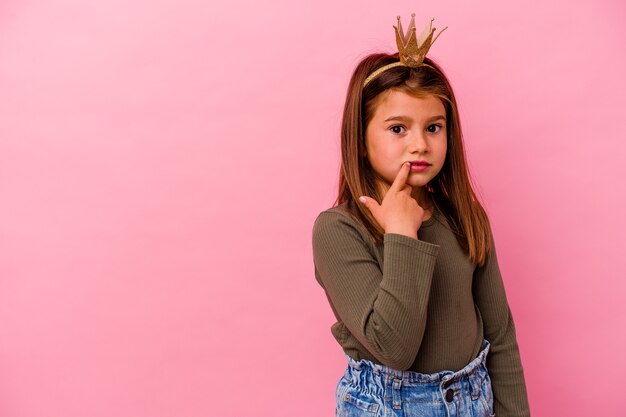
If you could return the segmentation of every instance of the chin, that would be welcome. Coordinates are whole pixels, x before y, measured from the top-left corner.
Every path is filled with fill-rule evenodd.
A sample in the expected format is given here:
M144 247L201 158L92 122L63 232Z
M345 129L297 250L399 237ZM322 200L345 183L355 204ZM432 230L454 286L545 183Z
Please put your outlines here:
M431 179L429 178L413 178L408 180L407 179L407 184L411 185L412 186L422 187L426 186Z

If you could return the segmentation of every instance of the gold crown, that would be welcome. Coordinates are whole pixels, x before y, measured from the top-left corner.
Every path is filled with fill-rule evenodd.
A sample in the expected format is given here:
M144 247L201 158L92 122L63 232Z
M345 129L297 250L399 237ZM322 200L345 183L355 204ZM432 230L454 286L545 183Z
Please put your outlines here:
M397 16L398 22L398 27L394 26L396 36L396 40L400 61L386 65L376 70L365 79L363 86L364 87L373 79L386 70L398 66L405 66L415 68L424 65L423 61L430 48L439 36L447 27L441 30L433 40L433 36L436 29L432 27L433 17L430 22L423 30L419 37L416 37L416 30L414 21L415 13L413 13L411 19L407 32L404 34L400 20L400 16Z

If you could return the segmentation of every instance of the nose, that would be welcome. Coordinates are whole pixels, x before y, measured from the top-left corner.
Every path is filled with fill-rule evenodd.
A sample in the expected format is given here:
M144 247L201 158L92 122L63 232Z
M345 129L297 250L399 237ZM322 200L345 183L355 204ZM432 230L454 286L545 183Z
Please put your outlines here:
M408 149L412 154L413 152L422 153L428 151L428 144L426 138L425 132L417 132L409 138L409 142Z

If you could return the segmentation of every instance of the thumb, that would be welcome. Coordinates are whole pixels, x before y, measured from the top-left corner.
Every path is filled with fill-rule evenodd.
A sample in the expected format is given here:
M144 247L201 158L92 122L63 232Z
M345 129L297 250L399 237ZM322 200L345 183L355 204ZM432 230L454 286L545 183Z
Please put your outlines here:
M366 196L361 196L360 195L359 200L374 216L376 214L375 213L379 207L379 206L378 202L374 199Z

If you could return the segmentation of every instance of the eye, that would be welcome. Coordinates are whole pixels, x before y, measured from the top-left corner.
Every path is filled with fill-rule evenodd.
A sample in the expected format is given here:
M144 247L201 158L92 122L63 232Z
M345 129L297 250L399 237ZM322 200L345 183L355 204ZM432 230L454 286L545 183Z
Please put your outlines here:
M442 127L442 125L440 124L432 124L427 128L429 132L433 133L437 133ZM438 129L434 131L433 130L429 130L433 127L438 128Z
M393 133L398 134L404 133L400 130L403 129L405 129L405 127L401 125L393 125L395 126L391 126L390 129Z

